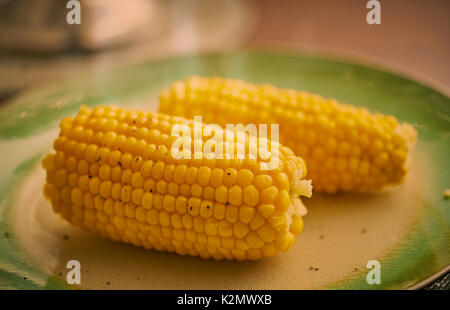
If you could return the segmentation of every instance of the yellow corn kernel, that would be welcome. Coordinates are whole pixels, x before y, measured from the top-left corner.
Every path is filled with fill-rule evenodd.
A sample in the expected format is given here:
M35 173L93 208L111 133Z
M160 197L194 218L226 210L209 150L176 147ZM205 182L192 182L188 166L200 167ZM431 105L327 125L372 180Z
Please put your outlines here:
M198 169L198 181L199 185L204 186L208 185L210 180L211 170L210 168L206 166L203 166Z
M203 218L207 218L212 216L213 212L213 203L210 201L204 200L201 204L200 210L200 214Z
M164 180L160 180L156 182L156 192L160 194L165 195L167 192L167 184Z
M125 208L124 204L120 201L115 201L114 204L114 210L115 214L122 216L126 215L125 214L124 210Z
M185 182L188 184L194 184L194 182L196 182L197 175L198 169L195 167L189 167L186 172L185 178Z
M243 193L243 199L244 203L250 206L255 206L258 204L259 198L259 193L257 189L253 185L249 185L245 187Z
M186 197L180 196L176 198L176 210L179 214L183 214L187 212L188 203L188 199Z
M211 184L216 188L222 185L223 179L223 170L221 169L216 168L212 170L211 175Z
M255 213L255 209L251 207L247 206L243 205L245 206L241 206L239 210L239 219L241 222L246 224L250 222L253 217L254 213Z
M201 185L197 184L192 184L191 189L191 195L198 198L202 197L203 189L203 187Z
M188 211L190 215L195 216L199 215L201 204L201 200L198 198L190 198L188 201Z
M298 216L293 216L292 219L292 223L290 227L290 231L296 235L300 234L302 232L303 228L303 221L302 217Z
M239 187L244 188L248 185L252 184L254 177L254 175L252 171L248 169L240 169L237 175L237 183Z
M203 188L203 198L206 200L210 200L210 201L214 200L215 193L215 189L214 188L210 186L207 186Z
M75 188L72 189L71 193L71 197L72 201L75 206L82 206L83 204L83 193L80 189L75 187Z
M202 218L197 216L196 215L193 219L193 227L196 232L201 233L204 231L204 222Z
M269 204L273 203L276 199L279 193L279 191L278 187L274 186L270 186L265 189L261 191L260 199L260 203L265 204Z
M125 215L130 218L135 218L136 216L135 211L136 213L136 208L133 204L129 203L125 205Z
M242 190L240 186L234 185L229 190L229 201L232 205L236 206L240 206L242 203Z
M101 180L108 180L110 178L111 168L109 165L102 165L99 170L99 176Z
M268 243L273 241L275 237L275 230L270 225L266 224L265 224L257 230L257 233L258 235L263 241Z
M89 185L89 179L88 175L82 175L78 180L78 186L79 186L81 190L85 191L88 189ZM58 172L55 174L55 185L57 186L61 186L65 184L59 185L58 184L58 178L57 180L58 175L57 173L60 171L56 171Z
M226 203L228 200L228 190L226 186L222 185L216 189L215 197L216 201L223 203Z
M229 222L225 221L220 221L218 224L218 234L222 237L227 237L231 236L233 232L233 228L231 224Z
M225 219L230 223L234 223L238 220L239 212L237 207L232 206L228 205L230 206L227 206L225 214Z
M237 238L241 239L245 237L249 231L249 226L241 222L236 222L233 226L233 235Z
M139 189L134 189L132 193L132 202L136 205L141 205L142 199L144 193L142 188L137 188Z
M226 208L224 204L220 203L215 203L214 206L213 214L215 219L220 220L222 220L225 216L225 212Z
M257 230L265 223L265 219L261 216L259 214L255 214L249 224L249 227L253 230Z
M174 212L175 210L175 206L176 200L173 196L167 195L163 198L164 211L165 210L168 212Z
M142 207L138 207L136 210L136 219L141 222L145 222L147 218L147 211Z
M277 198L274 203L277 209L278 210L283 211L287 211L291 203L291 199L288 191L286 190L281 190L278 195Z
M272 215L275 210L275 205L271 204L260 204L257 206L257 210L263 217L268 218Z
M159 224L158 215L158 211L154 209L153 209L147 212L147 222L150 224L156 225Z
M182 218L181 215L175 212L171 214L171 222L174 228L179 229L183 228Z
M206 234L214 236L217 235L218 232L217 221L214 221L216 220L209 218L211 219L206 220L205 223L205 230Z
M248 244L251 248L261 248L264 244L264 242L258 235L255 231L250 231L252 232L249 232L246 238L246 240Z
M232 168L227 168L224 172L223 180L223 184L228 187L230 187L236 183L237 172L236 169Z

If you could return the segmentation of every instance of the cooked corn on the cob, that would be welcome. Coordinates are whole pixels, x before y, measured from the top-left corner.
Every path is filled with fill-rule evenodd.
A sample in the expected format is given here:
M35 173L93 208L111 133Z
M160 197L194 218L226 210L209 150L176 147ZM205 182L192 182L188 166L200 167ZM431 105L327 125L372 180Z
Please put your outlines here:
M176 82L169 88L161 91L159 111L187 117L202 115L206 122L224 125L231 121L235 123L275 123L280 124L280 142L291 149L305 160L308 167L308 178L312 179L314 189L323 192L350 191L363 192L376 191L387 185L399 184L404 178L407 171L407 161L411 150L416 140L417 133L410 124L399 123L395 117L376 113L371 113L365 108L356 107L302 91L276 88L270 85L256 85L237 80L224 79L216 77L212 78L191 77L186 80Z
M215 259L255 259L272 256L291 247L303 226L302 218L306 210L298 196L311 196L311 184L303 179L306 173L304 162L289 149L281 146L279 150L280 164L277 169L264 171L259 168L260 159L174 159L170 150L175 137L170 134L173 124L186 124L192 128L193 121L163 114L126 110L114 107L97 107L93 109L83 106L75 118L65 118L60 124L60 133L54 144L55 152L46 156L42 163L47 173L44 195L51 201L54 211L73 224L110 238L150 249Z

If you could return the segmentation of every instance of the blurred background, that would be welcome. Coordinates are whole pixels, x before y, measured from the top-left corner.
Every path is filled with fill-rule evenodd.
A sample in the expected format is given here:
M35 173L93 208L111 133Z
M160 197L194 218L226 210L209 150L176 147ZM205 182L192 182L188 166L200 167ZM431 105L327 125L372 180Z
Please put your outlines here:
M344 55L348 58L367 59L380 63L385 67L411 75L448 93L450 82L450 65L448 59L450 52L450 0L381 0L381 25L370 25L366 22L367 0L284 0L280 1L256 0L81 0L81 24L69 25L66 21L67 10L65 0L0 0L0 103L24 88L56 80L88 70L102 70L114 66L180 55L216 51L227 51L241 48L274 49L291 49L333 55Z

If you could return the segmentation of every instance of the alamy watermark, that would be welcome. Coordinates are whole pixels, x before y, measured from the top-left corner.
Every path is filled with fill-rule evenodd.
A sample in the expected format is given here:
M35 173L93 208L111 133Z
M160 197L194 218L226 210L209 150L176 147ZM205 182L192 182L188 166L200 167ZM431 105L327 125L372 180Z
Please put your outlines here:
M366 8L371 10L367 13L366 19L367 23L371 25L376 24L381 24L381 5L379 1L375 0L369 0L366 5Z
M70 10L69 11L66 16L66 19L67 23L71 25L76 24L81 24L81 6L79 1L75 0L71 0L66 3L66 8Z
M66 7L69 11L66 16L66 20L68 24L72 25L77 24L81 24L81 3L77 0L70 0L66 2ZM369 0L366 5L366 8L371 10L366 14L366 19L367 23L371 25L376 24L381 24L381 3L377 0Z
M81 265L79 261L77 260L71 260L67 262L66 267L68 269L70 269L66 276L66 282L71 285L76 284L81 284Z
M367 263L366 268L371 269L368 273L366 277L366 280L369 285L380 284L381 284L381 266L379 261L375 260L369 260Z
M226 124L225 129L217 124L211 124L203 125L201 116L195 116L192 131L190 126L186 124L175 124L172 128L171 135L177 137L171 147L171 156L176 159L248 159L260 159L259 165L261 170L274 170L278 168L279 162L279 124L270 124L270 141L268 138L268 124L248 124L244 126L243 124ZM204 142L203 137L212 137Z

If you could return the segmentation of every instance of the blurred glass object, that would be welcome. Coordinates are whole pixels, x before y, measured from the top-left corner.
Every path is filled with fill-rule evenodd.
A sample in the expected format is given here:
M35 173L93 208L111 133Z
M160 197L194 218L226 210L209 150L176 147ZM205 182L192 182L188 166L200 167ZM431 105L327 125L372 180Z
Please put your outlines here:
M0 0L0 100L25 87L74 76L81 72L89 70L102 70L128 63L134 63L180 55L234 49L246 41L254 29L255 19L253 0L84 0L80 0L81 10L81 24L68 25L66 18L69 11L66 7L68 0Z

